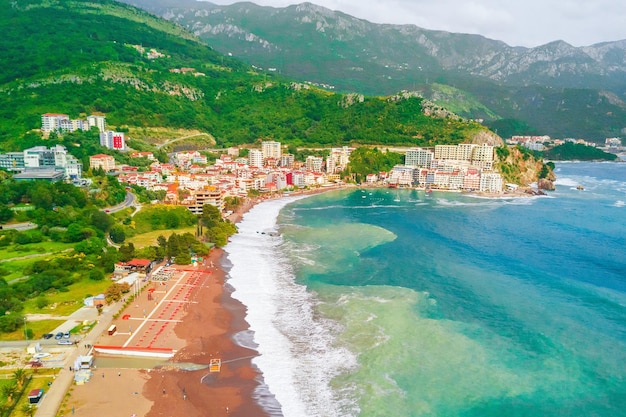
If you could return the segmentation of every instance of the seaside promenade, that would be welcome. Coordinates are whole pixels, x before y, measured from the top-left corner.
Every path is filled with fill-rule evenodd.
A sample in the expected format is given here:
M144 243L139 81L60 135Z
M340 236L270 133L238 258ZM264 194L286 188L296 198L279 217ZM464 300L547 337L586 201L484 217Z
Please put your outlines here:
M55 417L64 398L73 383L74 376L74 372L69 370L69 364L73 364L77 357L81 354L86 354L87 352L83 346L88 344L92 345L102 332L106 331L113 319L114 314L122 307L121 301L105 307L98 318L98 322L88 334L76 345L67 349L70 353L65 360L65 366L61 367L53 383L45 394L43 399L38 406L35 417Z

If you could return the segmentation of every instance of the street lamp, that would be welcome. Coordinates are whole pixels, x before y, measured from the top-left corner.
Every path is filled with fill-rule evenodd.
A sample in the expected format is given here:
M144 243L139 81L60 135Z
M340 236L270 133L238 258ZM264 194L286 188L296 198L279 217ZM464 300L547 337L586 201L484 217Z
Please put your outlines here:
M23 317L24 323L24 335L26 340L30 339L28 337L28 336L26 324L27 324L27 317L25 316Z

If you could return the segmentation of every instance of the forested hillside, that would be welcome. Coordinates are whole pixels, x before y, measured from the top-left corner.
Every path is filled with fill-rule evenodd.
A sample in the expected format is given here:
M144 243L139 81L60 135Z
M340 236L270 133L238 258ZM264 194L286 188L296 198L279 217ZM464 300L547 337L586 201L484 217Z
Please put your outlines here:
M41 113L64 113L75 119L93 113L105 114L110 128L165 127L195 129L214 135L218 147L248 143L267 138L300 145L363 143L397 145L431 145L435 143L459 143L486 129L478 124L455 117L427 117L422 110L423 99L412 95L399 95L392 97L370 97L336 94L306 84L292 82L272 73L259 72L227 56L223 56L177 26L133 7L106 0L98 2L72 0L11 2L2 0L0 10L0 29L4 32L0 44L0 107L3 117L0 121L0 145L5 150L16 150L25 132L40 128Z
M607 42L584 47L575 47L558 40L534 48L516 47L477 35L430 30L412 25L376 24L307 2L281 7L259 6L249 1L219 6L208 1L152 0L123 0L171 20L192 31L220 51L231 53L256 67L269 68L298 80L305 80L335 87L337 91L354 91L373 95L392 94L401 90L419 91L427 98L467 118L483 119L496 127L499 119L517 120L519 127L528 126L520 134L538 132L557 138L583 138L601 143L606 137L621 136L626 125L626 41ZM502 123L498 131L504 138L516 134L509 123Z

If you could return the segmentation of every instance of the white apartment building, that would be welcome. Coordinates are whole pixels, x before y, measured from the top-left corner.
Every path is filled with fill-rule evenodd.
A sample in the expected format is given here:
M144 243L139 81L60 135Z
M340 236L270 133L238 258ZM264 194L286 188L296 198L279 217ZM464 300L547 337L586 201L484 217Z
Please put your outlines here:
M457 145L457 155L456 159L462 161L470 161L472 158L472 153L474 149L477 145L473 144L462 143L462 144Z
M105 116L104 116L91 115L87 117L88 129L91 129L91 127L97 127L100 132L104 132L106 129L106 120Z
M59 129L62 120L68 120L69 116L65 114L46 113L42 115L42 125L41 130L44 132L51 132Z
M477 165L483 169L491 169L494 159L495 152L494 151L494 147L490 145L484 144L480 146L475 146L472 150L471 160L473 164Z
M283 167L289 168L293 167L294 161L295 163L295 158L293 154L283 154L281 157L280 162L280 166Z
M348 165L350 154L355 149L345 146L340 148L331 148L330 154L327 158L326 171L329 174L333 174L342 171Z
M120 132L108 131L101 131L100 136L100 145L109 149L119 150L121 151L126 149L126 145L125 140L124 133Z
M449 179L449 188L452 190L462 190L464 185L464 173L460 171L456 171L452 173L451 172Z
M305 175L302 171L293 171L291 177L293 186L300 188L306 186Z
M457 145L436 145L434 155L435 159L439 160L443 159L456 160L457 158Z
M263 168L263 152L259 150L255 149L251 149L249 152L248 157L248 165L251 167Z
M42 114L42 124L41 131L48 133L54 131L59 131L57 132L65 131L72 132L78 130L88 130L92 127L97 127L100 132L104 132L106 127L106 120L104 116L98 116L92 115L87 117L87 120L75 119L70 119L68 115L64 114L48 113Z
M306 158L305 165L306 169L315 172L322 172L323 158L310 155Z
M480 179L480 191L487 192L501 192L503 189L503 182L501 177L499 173L488 173L482 172Z
M398 165L392 169L388 182L391 184L410 186L414 182L414 178L415 168Z
M407 150L405 157L405 165L407 166L425 168L430 167L431 162L434 158L433 152L429 150L421 148L415 148Z
M262 153L264 159L269 158L273 158L280 161L282 155L281 146L281 142L271 141L262 141Z

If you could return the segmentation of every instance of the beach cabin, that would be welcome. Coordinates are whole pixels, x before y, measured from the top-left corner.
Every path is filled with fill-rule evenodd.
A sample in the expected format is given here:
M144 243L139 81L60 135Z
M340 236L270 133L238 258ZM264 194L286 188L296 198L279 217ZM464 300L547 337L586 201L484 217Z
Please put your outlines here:
M94 358L92 355L80 355L77 359L77 361L76 366L77 364L79 369L89 369L93 366Z
M33 389L28 393L29 404L38 404L41 399L43 395L44 391L43 389Z
M103 294L98 294L98 295L90 297L85 298L84 301L84 305L87 307L91 307L102 308L105 304L105 295Z

